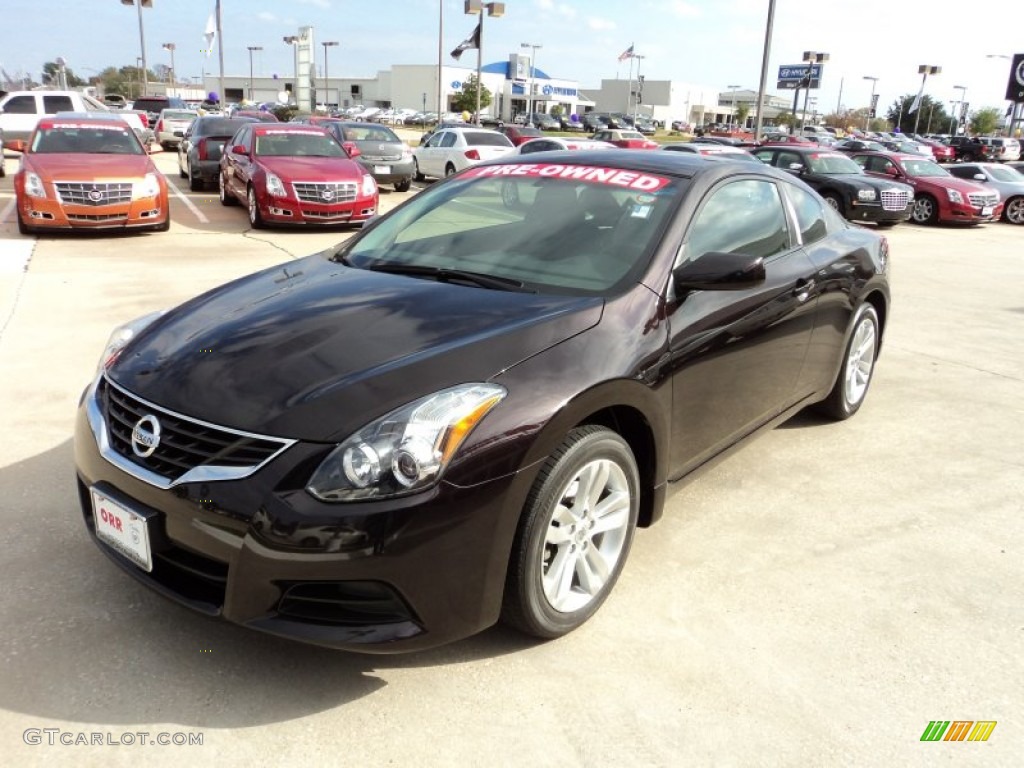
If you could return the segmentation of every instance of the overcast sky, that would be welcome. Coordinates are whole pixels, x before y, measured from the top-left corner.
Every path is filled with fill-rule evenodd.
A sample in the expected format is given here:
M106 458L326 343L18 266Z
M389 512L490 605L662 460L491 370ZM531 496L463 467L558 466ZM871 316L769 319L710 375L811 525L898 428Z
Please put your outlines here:
M918 91L918 64L941 65L943 73L928 78L926 93L947 102L959 96L953 86L966 86L970 107L991 106L1002 108L1010 61L986 56L1024 52L1024 17L1020 1L989 0L977 6L885 0L777 0L768 83L773 93L779 65L799 63L805 49L830 53L818 99L819 111L832 112L840 102L849 110L867 105L872 85L863 76L877 76L882 111L899 95ZM731 85L757 89L769 0L506 0L505 16L485 21L484 63L504 60L524 42L542 45L535 64L552 76L577 80L584 91L604 79L627 75L627 66L616 59L631 43L642 56L642 71L649 79L671 79L725 90ZM226 74L248 74L248 45L264 47L254 58L256 74L292 77L292 49L281 40L302 25L313 25L319 67L323 66L323 41L337 40L341 45L330 49L329 73L336 76L371 76L393 64L431 64L437 61L439 3L444 5L444 62L455 64L446 54L471 33L476 21L463 13L463 0L222 0ZM0 65L13 77L21 70L38 74L43 63L62 55L78 75L86 77L109 65L134 65L140 51L137 10L117 0L2 0ZM149 67L171 63L162 43L176 43L175 63L180 76L194 77L217 70L217 55L207 58L201 52L203 31L216 0L153 0L153 7L142 10ZM472 51L461 62L475 65Z

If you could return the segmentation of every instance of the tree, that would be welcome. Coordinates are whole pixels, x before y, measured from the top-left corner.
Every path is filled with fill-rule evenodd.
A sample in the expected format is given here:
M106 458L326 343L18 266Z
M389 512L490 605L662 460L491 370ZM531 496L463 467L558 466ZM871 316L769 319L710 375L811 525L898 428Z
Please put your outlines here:
M736 120L739 130L742 130L746 128L747 119L750 113L750 103L742 102L737 105L735 112Z
M890 107L886 115L889 122L894 128L898 126L900 131L906 133L913 133L916 123L919 132L924 133L935 131L948 132L950 117L941 101L935 99L927 95L923 96L919 108L920 116L915 112L909 112L917 95L913 94L907 94L896 100Z
M471 113L475 112L476 108L476 94L477 80L475 74L471 74L463 83L461 91L453 98L452 102L453 110L459 112L467 111ZM489 90L485 86L481 86L480 93L480 109L482 111L492 103L492 96Z
M57 85L60 83L59 75L60 67L56 62L51 61L45 63L42 70L43 74L43 82L48 84ZM64 66L64 74L68 88L77 88L88 84L87 82L76 75L70 67Z
M104 94L114 93L122 95L129 99L135 99L142 94L141 68L134 66L123 66L119 69L112 67L108 67L98 74L97 81L101 84ZM156 80L154 73L149 72L148 81Z
M995 133L998 127L1001 114L998 108L991 107L978 110L971 113L969 125L971 133L975 135L991 135Z

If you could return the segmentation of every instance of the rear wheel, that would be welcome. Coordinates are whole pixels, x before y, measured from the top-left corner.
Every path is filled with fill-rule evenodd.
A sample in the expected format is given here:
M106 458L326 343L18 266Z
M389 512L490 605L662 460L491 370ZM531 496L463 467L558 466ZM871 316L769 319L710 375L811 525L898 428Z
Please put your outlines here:
M911 217L914 222L920 224L935 224L938 220L938 205L936 200L929 195L925 194L915 199L912 215Z
M418 163L418 161L414 159L414 177L416 181L425 181L425 176L420 170Z
M253 186L250 184L247 191L248 214L251 227L255 229L260 229L264 227L264 221L260 212L258 200Z
M180 159L180 154L178 163L179 167L179 177L184 179L189 177L187 173L182 167Z
M452 176L457 172L455 167L452 163L447 163L445 170L445 178Z
M187 177L189 181L189 188L193 191L199 191L203 189L204 185L202 178L196 175L194 170L189 163Z
M237 204L236 200L227 188L224 172L218 173L218 180L219 198L222 205L227 206L232 206Z
M618 434L604 427L593 425L573 429L545 463L527 499L512 550L506 584L502 616L506 622L528 634L545 638L557 637L576 629L595 613L611 591L627 559L637 521L639 502L639 474L631 448Z
M394 187L396 192L405 192L409 190L411 186L411 178L405 178L399 182L395 183Z
M829 396L819 406L820 411L836 420L846 420L858 411L866 396L872 377L880 340L880 327L877 313L872 305L865 302L858 309L851 324L851 330L837 377Z
M1003 218L1007 221L1014 224L1024 224L1024 197L1014 197L1007 201L1003 214Z

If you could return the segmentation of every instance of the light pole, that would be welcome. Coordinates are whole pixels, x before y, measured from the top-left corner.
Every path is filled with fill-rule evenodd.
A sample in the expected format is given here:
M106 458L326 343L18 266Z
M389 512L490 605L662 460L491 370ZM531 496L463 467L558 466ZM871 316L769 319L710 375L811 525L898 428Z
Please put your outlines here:
M261 51L264 49L260 46L247 46L249 57L250 70L249 87L249 100L250 102L254 100L253 85L254 72L253 71L253 53L256 51Z
M176 81L175 61L174 58L176 47L176 43L163 43L162 48L170 52L171 61L171 65L168 77L169 84L173 86Z
M738 85L728 85L727 87L730 92L730 104L731 110L729 123L730 127L730 134L734 124L736 106L735 93L742 86Z
M325 93L324 104L329 112L329 99L330 93L328 67L328 48L340 45L338 41L324 41L322 44L324 48L325 59L324 62L324 79L325 83L324 88Z
M529 127L534 127L533 119L533 96L535 73L535 61L536 51L543 47L541 44L521 43L521 48L527 48L531 49L528 84L527 105L527 120L526 125Z
M956 136L959 132L959 119L956 114L955 107L954 108L954 112L951 116L951 134ZM966 102L966 93L967 87L956 85L952 89L961 91L959 102L961 110Z
M137 66L136 70L139 77L138 91L134 98L137 98L143 95L143 85L145 78L142 68L142 57L136 57Z
M801 122L801 132L805 125L808 105L809 93L814 77L814 65L828 61L830 57L828 53L824 53L812 51L805 51L803 54L803 61L808 63L808 72L806 78L807 85L805 90L804 99L804 107Z
M121 0L121 4L129 6L136 5L138 12L138 19L140 42L142 67L143 71L141 79L142 81L142 95L148 95L148 79L146 72L148 68L146 54L143 22L142 7L151 8L153 0L125 0Z
M775 0L769 0L768 7L762 56L762 64L759 82L758 99L758 112L755 122L754 140L759 140L763 126L763 114L766 96L766 86L773 28L775 5Z
M875 94L877 81L881 78L873 76L863 76L863 79L872 81L871 97L870 100L865 121L865 130L866 132L870 130L870 120L875 117Z
M642 99L642 95L644 80L644 76L640 74L641 63L647 56L639 54L635 54L631 57L637 60L637 85L636 98L633 104L633 121L635 126L637 116L639 112L639 107Z
M923 94L927 77L930 73L934 75L941 73L941 66L925 65L919 65L919 74L922 74L921 94ZM921 110L920 109L920 103L916 111L914 127L914 134L918 133Z
M505 14L505 4L501 2L489 2L483 3L479 0L465 0L464 12L469 15L480 15L477 51L476 84L476 124L480 126L481 114L481 86L482 54L484 34L484 16L499 18Z
M297 48L300 38L294 35L283 36L283 41L293 47L294 69L293 91L292 96L295 102L298 107L298 91L299 87L298 80L298 71Z

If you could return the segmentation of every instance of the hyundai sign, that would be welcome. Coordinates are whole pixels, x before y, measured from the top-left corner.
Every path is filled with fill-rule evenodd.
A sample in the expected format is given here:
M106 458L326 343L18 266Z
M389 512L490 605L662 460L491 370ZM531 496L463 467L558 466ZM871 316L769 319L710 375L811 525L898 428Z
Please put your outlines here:
M1016 103L1024 102L1024 53L1019 53L1014 55L1006 93L1006 99Z
M819 63L811 65L805 63L803 64L779 66L779 70L777 88L782 89L793 89L801 87L801 82L811 69L810 88L815 89L819 88L823 65Z

